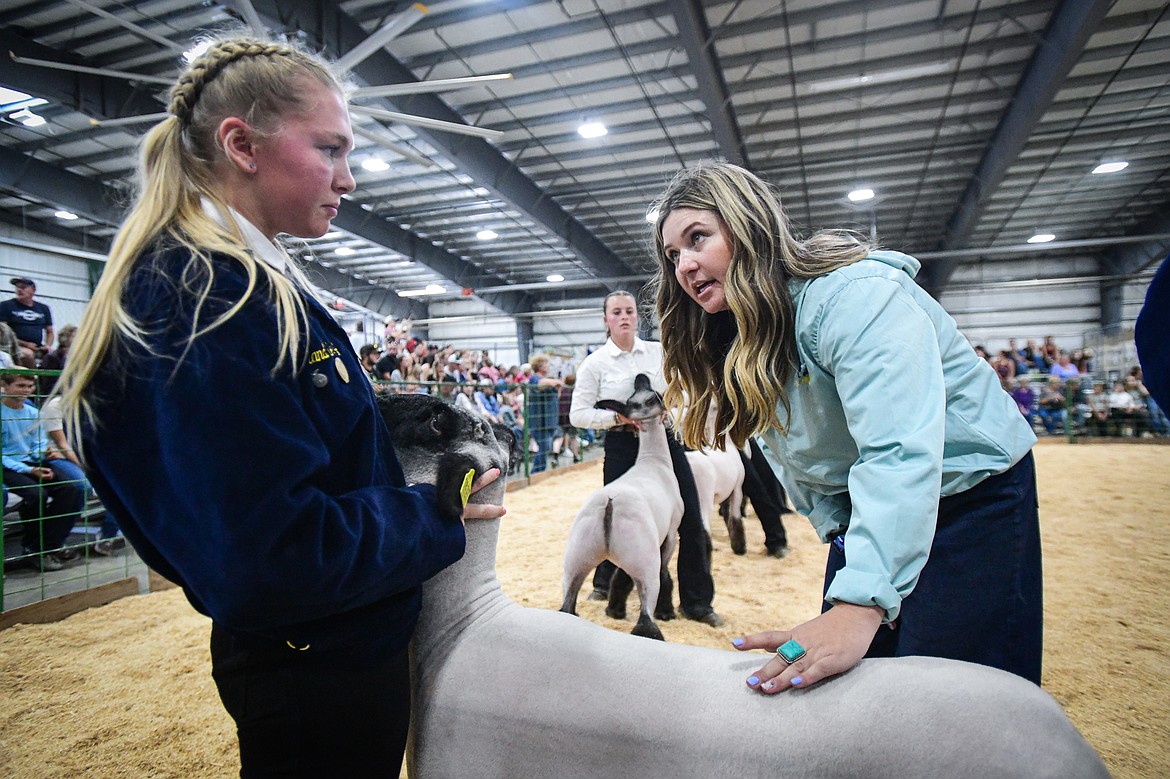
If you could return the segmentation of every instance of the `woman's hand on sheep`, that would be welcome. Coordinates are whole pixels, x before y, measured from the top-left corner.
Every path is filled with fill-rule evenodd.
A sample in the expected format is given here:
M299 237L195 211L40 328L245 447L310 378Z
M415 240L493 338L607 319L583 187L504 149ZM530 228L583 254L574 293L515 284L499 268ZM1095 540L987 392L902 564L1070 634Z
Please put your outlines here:
M506 509L501 505L469 501L464 508L461 518L464 521L471 519L496 519L506 514ZM475 479L471 486L471 494L473 495L494 482L501 474L501 470L497 468L491 468Z
M793 687L804 688L851 669L864 657L884 615L883 608L839 602L828 611L789 631L781 630L767 631L735 639L732 644L739 650L764 649L773 653L771 659L747 680L748 686L764 694L773 694ZM780 646L794 639L806 653L790 664L775 653Z

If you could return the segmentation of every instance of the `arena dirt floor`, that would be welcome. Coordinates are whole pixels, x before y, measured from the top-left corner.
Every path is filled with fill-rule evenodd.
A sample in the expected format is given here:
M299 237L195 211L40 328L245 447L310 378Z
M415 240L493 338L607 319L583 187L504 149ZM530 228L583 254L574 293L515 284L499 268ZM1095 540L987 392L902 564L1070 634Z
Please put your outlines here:
M1170 777L1170 602L1165 583L1170 580L1170 447L1147 444L1081 444L1045 441L1037 447L1046 579L1046 648L1043 687L1056 698L1118 778ZM177 589L124 599L47 625L18 625L0 633L0 776L19 778L66 777L227 777L238 771L232 726L221 708L209 673L208 621L192 611ZM742 633L799 623L817 613L824 552L803 517L787 517L792 552L783 560L764 557L760 526L749 516L749 554L732 556L722 527L715 528L716 607L728 623L718 631L686 620L661 624L668 641L723 647ZM601 466L595 463L554 474L540 484L510 493L500 544L499 573L505 592L527 607L555 608L560 604L560 568L564 539L580 499L601 484ZM584 602L582 616L620 631L632 626L606 619L598 603Z

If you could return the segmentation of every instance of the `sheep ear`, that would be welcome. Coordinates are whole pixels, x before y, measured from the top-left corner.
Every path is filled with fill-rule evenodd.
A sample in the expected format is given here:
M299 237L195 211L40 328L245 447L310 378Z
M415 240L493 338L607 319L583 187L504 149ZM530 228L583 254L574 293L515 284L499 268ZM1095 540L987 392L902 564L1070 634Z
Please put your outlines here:
M638 373L635 378L635 391L646 390L651 389L651 384L649 376L643 373Z

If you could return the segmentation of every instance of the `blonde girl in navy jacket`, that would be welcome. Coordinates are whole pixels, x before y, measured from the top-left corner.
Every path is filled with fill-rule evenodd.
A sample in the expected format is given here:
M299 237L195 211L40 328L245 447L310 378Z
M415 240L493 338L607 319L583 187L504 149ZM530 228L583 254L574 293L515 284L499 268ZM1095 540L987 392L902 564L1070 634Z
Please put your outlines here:
M323 235L354 182L346 160L353 143L343 83L325 62L290 45L246 38L221 39L189 65L172 90L168 116L146 135L141 150L139 194L115 241L109 260L80 327L62 383L66 417L102 501L146 563L181 586L194 607L211 618L212 671L223 703L237 725L243 776L393 776L403 756L410 707L407 646L419 612L421 583L464 554L463 524L440 518L431 484L407 486L363 370L342 329L312 296L302 274L275 240L280 233L306 238ZM469 508L463 518L500 517L503 507ZM476 490L499 475L495 469L480 477Z

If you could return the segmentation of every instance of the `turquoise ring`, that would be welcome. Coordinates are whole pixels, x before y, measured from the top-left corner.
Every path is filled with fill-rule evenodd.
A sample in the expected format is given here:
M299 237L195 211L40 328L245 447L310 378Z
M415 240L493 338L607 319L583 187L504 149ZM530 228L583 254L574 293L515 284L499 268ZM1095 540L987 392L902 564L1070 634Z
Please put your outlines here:
M787 664L791 665L806 655L807 650L798 643L794 638L787 642L776 649L777 656L784 660Z

